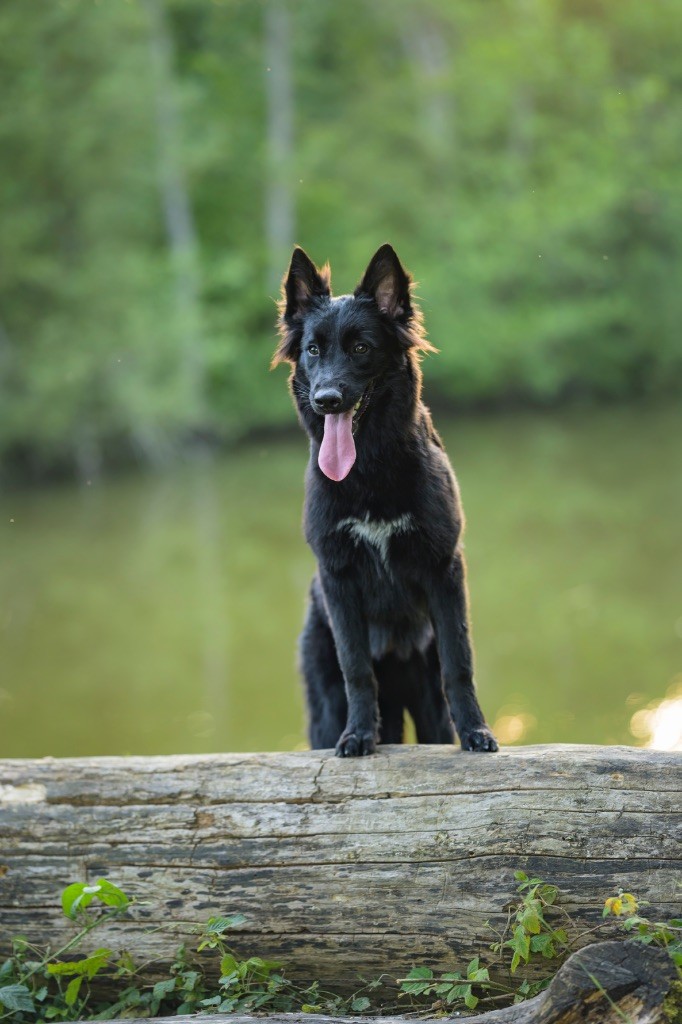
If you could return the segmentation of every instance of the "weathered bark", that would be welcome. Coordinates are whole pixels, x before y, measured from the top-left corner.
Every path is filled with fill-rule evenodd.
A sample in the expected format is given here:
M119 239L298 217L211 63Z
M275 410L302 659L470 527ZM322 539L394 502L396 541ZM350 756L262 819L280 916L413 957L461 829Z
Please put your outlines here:
M594 944L574 954L561 968L547 990L537 997L515 1006L476 1014L474 1019L481 1024L623 1024L671 1024L671 1018L663 1013L663 1007L676 975L672 961L663 950L628 942L611 942ZM270 1022L280 1024L406 1024L410 1018L401 1016L369 1017L332 1017L307 1014L274 1014L267 1017ZM264 1018L241 1015L214 1015L199 1018L209 1024L256 1024ZM197 1017L155 1018L157 1024L190 1024L197 1021Z
M243 912L247 922L233 934L236 951L280 959L294 980L318 979L329 989L357 988L357 975L401 977L416 963L451 971L488 947L492 937L484 922L500 925L506 918L503 907L515 893L514 871L520 868L549 879L560 888L560 904L582 929L598 924L603 900L620 886L651 902L649 917L679 914L677 883L682 875L679 844L682 783L680 755L623 748L553 746L506 749L498 755L466 754L449 747L383 748L377 756L355 760L336 760L329 752L21 761L0 761L0 935L4 943L18 931L37 942L72 934L58 907L58 893L68 882L106 876L130 894L150 901L134 918L98 932L98 944L128 948L139 959L168 958L192 929L185 922L203 922L212 914Z
M548 989L539 996L524 1003L480 1015L477 1019L488 1024L620 1024L624 1021L634 1024L656 1024L670 1020L663 1015L663 1004L676 977L675 967L666 951L631 942L612 942L594 943L570 957L557 974Z

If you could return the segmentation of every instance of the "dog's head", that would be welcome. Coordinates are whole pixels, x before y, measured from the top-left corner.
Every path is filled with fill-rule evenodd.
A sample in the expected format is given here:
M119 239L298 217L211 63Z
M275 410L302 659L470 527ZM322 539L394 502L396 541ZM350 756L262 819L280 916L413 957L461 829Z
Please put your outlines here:
M299 411L319 417L323 432L318 461L321 470L332 480L339 481L347 476L355 461L356 453L354 437L363 416L370 407L374 388L389 371L403 365L406 359L431 348L423 332L420 313L411 296L411 280L391 246L386 243L375 253L353 295L331 296L329 266L318 269L300 247L295 249L283 285L279 324L281 338L273 359L273 366L285 360L293 365L292 387Z

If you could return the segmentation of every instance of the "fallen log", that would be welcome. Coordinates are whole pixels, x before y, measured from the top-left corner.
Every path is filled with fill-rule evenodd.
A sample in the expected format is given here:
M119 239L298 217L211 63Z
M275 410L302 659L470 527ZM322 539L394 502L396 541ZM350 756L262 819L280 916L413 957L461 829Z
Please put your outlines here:
M135 910L133 919L111 923L97 937L98 944L127 949L138 959L168 962L180 942L211 915L241 912L247 920L233 934L236 953L280 959L292 980L317 981L340 992L357 988L357 975L403 977L413 965L426 964L436 971L455 969L488 947L493 938L486 922L499 927L506 918L504 906L515 893L517 868L545 878L560 887L560 905L582 930L599 923L603 899L621 887L650 902L649 917L679 916L682 761L679 755L626 748L546 746L508 749L496 755L461 753L450 747L383 748L375 757L339 761L328 752L0 761L0 947L16 934L54 945L73 933L58 907L59 892L67 883L107 877L126 892L150 903Z
M677 976L673 962L665 951L636 943L611 941L593 944L573 954L560 969L547 990L527 1002L482 1014L476 1019L487 1024L624 1024L670 1024L673 1018L665 1013L666 1008L682 1011L682 1003L670 993Z
M677 976L672 960L663 950L634 943L611 941L593 944L573 954L561 968L547 990L527 1002L475 1015L477 1024L623 1024L674 1024L676 1012L682 1016L682 993L671 990ZM269 1014L267 1020L272 1024L408 1024L410 1018L404 1016L366 1017L334 1017L306 1014ZM154 1019L156 1024L196 1024L197 1020L211 1024L258 1024L263 1018L241 1015L213 1015L208 1017L182 1016ZM152 1024L152 1019L141 1019L138 1024ZM111 1024L125 1024L122 1020Z

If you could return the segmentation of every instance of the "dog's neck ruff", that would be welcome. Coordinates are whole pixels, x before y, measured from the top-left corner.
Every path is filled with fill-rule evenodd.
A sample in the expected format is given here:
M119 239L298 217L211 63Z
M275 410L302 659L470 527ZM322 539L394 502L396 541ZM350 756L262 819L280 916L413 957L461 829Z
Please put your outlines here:
M356 542L363 542L376 549L386 569L389 570L389 542L394 535L408 532L414 529L414 521L412 515L408 513L403 514L391 520L380 519L372 520L367 512L363 518L353 517L347 517L339 521L336 526L336 530L347 530Z

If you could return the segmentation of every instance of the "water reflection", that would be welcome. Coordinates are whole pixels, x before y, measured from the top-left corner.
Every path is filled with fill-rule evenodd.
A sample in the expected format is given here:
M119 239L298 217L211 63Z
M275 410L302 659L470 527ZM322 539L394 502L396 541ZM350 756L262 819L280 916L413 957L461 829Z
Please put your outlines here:
M643 745L650 749L682 751L682 678L670 687L664 699L650 704L634 713L630 721L630 730L633 736L639 740L644 741Z
M0 498L0 754L11 756L191 752L295 748L305 743L303 706L296 668L296 643L313 562L299 529L306 442L302 438L248 448L214 462L198 462L166 473L105 480L88 487L51 487ZM635 410L438 421L458 474L468 521L466 540L478 685L483 706L504 742L674 743L681 696L664 690L682 671L682 549L679 536L682 508L682 410Z
M537 719L533 715L525 713L517 713L515 714L498 714L494 721L493 730L499 742L504 745L508 745L523 742L529 730L537 726Z

